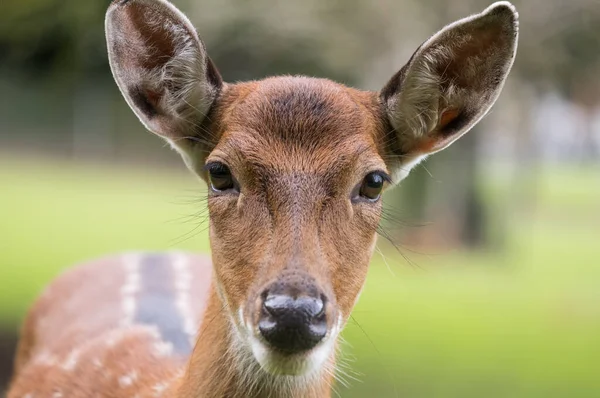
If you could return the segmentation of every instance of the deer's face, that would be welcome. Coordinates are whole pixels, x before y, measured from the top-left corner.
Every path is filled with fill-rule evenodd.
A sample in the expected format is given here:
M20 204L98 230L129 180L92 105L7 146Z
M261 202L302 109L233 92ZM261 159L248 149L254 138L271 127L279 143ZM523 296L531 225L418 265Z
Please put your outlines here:
M320 368L332 355L335 339L347 319L363 285L374 243L381 210L380 193L388 182L398 183L419 160L452 144L484 116L499 95L515 56L518 28L516 10L507 2L497 2L481 13L453 23L426 41L380 92L361 92L326 80L284 77L234 85L225 85L188 19L165 0L121 0L113 2L107 14L106 26L109 57L115 80L131 108L149 130L165 138L182 156L187 165L209 184L210 233L217 290L231 319L232 331L266 371L276 374L305 374Z
M209 186L210 234L218 288L243 339L247 341L260 363L276 372L303 373L328 357L341 326L345 323L364 283L380 217L382 190L390 179L382 150L377 144L384 129L375 109L376 97L357 92L325 80L302 78L275 78L260 82L228 87L222 94L222 101L215 110L213 123L209 127L218 138L218 143L206 158L204 167Z

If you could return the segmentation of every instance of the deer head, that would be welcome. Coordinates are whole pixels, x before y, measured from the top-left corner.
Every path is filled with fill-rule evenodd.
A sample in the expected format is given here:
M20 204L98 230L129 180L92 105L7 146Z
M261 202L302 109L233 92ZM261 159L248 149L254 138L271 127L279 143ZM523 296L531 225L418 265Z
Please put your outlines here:
M121 0L112 3L107 15L106 28L111 69L124 98L147 129L165 139L183 158L188 167L208 184L208 204L215 291L222 302L238 352L248 352L266 373L277 375L303 375L315 373L333 360L336 338L349 317L364 284L382 210L381 194L385 189L400 182L417 162L455 142L484 116L496 100L513 63L517 45L518 26L516 9L508 2L495 3L479 14L451 23L420 46L408 62L379 92L359 91L325 79L286 76L233 84L224 83L190 21L165 0Z

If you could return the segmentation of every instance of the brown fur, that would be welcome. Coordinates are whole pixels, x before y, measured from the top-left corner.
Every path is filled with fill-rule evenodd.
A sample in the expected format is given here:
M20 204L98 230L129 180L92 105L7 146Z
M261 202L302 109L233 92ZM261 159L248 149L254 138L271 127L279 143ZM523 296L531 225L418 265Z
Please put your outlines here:
M67 398L110 397L154 396L153 388L180 375L186 359L155 349L165 346L152 327L141 325L123 325L122 295L121 290L125 284L125 267L129 256L122 255L102 258L71 269L58 278L48 287L28 313L16 357L14 382L8 396L12 398L33 397L62 397ZM203 256L179 254L187 257L191 264L191 275L194 286L189 302L195 313L202 317L208 297L211 269L210 261ZM137 376L131 385L120 385L119 379L134 372Z
M58 279L32 308L25 323L16 361L16 374L8 398L42 396L101 397L329 397L337 333L346 322L364 284L381 214L381 201L360 200L353 197L366 175L377 170L392 175L396 184L418 160L457 139L482 117L497 97L510 67L516 46L516 12L507 2L498 3L481 14L450 26L420 47L416 54L380 93L359 91L324 79L286 76L236 84L223 83L188 20L164 0L114 1L107 14L107 40L113 74L125 98L147 128L168 140L200 178L209 181L204 165L211 162L226 163L240 188L239 192L209 193L208 202L212 263L202 257L180 254L171 265L184 258L190 265L190 291L179 303L179 315L188 320L192 311L201 328L191 356L156 351L165 343L151 325L132 321L127 309L138 298L130 293L132 273L125 268L127 257L113 257L78 267ZM251 337L260 341L257 325L264 291L274 285L283 286L297 296L313 290L326 297L326 316L333 348L311 374L295 376L275 374L260 367L252 348ZM399 126L409 126L416 119L415 130ZM447 61L451 67L444 69L438 66ZM418 120L426 113L433 120ZM174 285L173 292L186 291Z

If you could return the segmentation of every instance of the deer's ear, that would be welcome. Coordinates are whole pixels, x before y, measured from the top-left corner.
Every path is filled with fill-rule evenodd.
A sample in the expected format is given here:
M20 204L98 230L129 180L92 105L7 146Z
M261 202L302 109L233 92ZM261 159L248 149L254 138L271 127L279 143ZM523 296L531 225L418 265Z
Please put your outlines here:
M187 136L193 136L203 119L209 111L223 84L219 74L207 55L205 49L194 28L186 17L171 4L164 0L115 0L108 9L105 24L108 51L111 70L119 88L129 105L148 130L173 142Z
M405 159L400 168L405 170L427 155L444 149L474 126L489 110L499 95L513 62L516 53L518 34L518 14L511 4L503 1L495 3L481 13L458 21L446 27L422 44L409 61L387 84L380 93L390 122L397 135L399 158Z

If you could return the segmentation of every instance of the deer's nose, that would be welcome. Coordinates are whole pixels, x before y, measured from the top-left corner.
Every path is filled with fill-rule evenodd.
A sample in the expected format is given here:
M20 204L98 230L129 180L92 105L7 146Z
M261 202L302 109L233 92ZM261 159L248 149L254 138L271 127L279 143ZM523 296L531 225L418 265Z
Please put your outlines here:
M317 345L325 336L327 332L327 325L325 311L325 300L322 295L317 297L307 296L292 297L288 295L267 293L264 299L260 319L258 325L260 333L271 346L285 353L291 354L309 350Z

